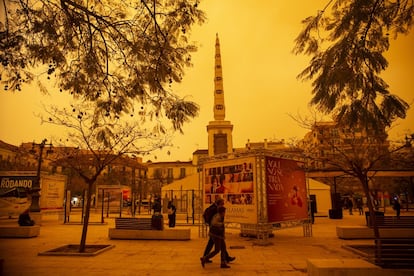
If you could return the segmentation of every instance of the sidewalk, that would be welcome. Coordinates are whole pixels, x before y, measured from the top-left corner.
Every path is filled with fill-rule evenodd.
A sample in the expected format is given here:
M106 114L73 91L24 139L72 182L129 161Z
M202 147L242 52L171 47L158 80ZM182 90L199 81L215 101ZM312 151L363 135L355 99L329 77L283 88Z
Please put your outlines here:
M226 236L228 250L231 256L235 256L236 260L230 264L231 269L219 269L220 259L218 254L211 263L202 268L199 259L207 242L207 238L199 237L199 226L177 226L177 228L191 228L191 241L154 241L132 240L108 240L108 228L114 227L114 218L105 219L105 224L101 225L93 224L88 226L87 244L110 244L116 247L93 257L53 256L38 256L39 253L68 244L79 244L83 226L74 224L65 225L57 221L55 217L43 217L40 236L28 239L0 239L0 259L4 259L3 268L3 275L116 275L186 275L306 275L307 265L305 261L309 258L339 259L346 258L360 258L355 254L341 247L345 244L372 244L371 240L341 240L336 237L336 225L365 225L365 215L361 216L354 212L352 216L345 212L342 220L332 220L326 217L316 217L312 229L313 237L304 237L302 226L274 231L275 237L268 239L273 245L261 246L255 244L256 239L239 236L240 231L236 229L227 229ZM100 222L100 215L91 213L91 221ZM0 220L0 224L6 221Z

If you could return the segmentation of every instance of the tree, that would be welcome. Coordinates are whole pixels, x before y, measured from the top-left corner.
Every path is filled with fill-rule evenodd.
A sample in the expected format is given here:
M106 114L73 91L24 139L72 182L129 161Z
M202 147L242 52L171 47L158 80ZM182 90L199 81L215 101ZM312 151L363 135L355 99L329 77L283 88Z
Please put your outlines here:
M72 94L75 98L95 102L99 110L104 110L107 115L117 116L124 113L134 113L134 103L139 102L140 111L157 118L164 116L171 120L175 129L181 130L182 125L198 113L198 105L182 98L170 91L171 84L182 80L185 68L191 65L191 53L196 51L196 46L189 42L189 34L193 25L197 23L203 23L205 19L204 13L198 8L198 0L122 1L105 0L101 1L45 0L36 1L32 0L20 1L2 1L4 19L0 24L0 77L5 90L19 91L28 83L37 82L43 92L49 90L42 77L47 74L47 79L54 80L59 91Z
M370 218L373 223L374 233L376 237L380 236L378 228L376 225L374 213L376 208L372 201L375 199L370 188L378 174L379 171L402 170L407 170L412 171L414 168L413 164L406 163L404 168L392 160L407 150L407 144L401 143L389 144L386 133L378 134L377 130L369 131L362 127L358 128L354 127L342 128L333 123L320 123L314 125L314 133L317 133L317 139L324 142L316 148L304 148L304 155L308 159L310 166L310 172L312 169L330 171L337 171L342 172L343 176L351 177L358 180L361 184L362 189L367 200L367 204L370 214Z
M61 109L56 107L52 107L46 110L47 117L43 118L43 122L64 127L68 130L67 139L62 140L62 146L56 147L55 162L61 166L72 170L84 180L88 189L82 235L80 243L79 251L84 252L86 244L86 240L91 204L91 196L93 193L93 187L99 177L108 166L117 162L127 155L131 154L142 155L164 146L168 143L168 136L162 133L156 132L157 128L145 128L145 123L133 120L129 122L125 120L111 118L105 115L104 110L100 113L94 112L86 112L82 110L91 110L88 106L94 103L84 103L80 105L74 106L70 109Z
M297 77L303 80L313 80L313 85L311 104L317 107L319 111L333 116L334 121L344 125L350 125L365 126L370 129L376 129L380 131L390 126L396 118L405 118L409 105L396 95L390 93L387 83L380 77L380 73L387 68L388 63L383 54L390 48L390 34L395 38L401 34L407 34L410 30L413 22L414 2L407 0L396 1L376 0L355 0L337 1L331 0L316 16L312 16L303 20L304 28L295 41L294 53L310 55L311 59L310 64Z
M390 33L396 39L398 35L409 33L413 22L414 2L407 0L390 1L384 0L330 0L326 6L314 16L309 17L303 20L304 28L295 41L294 53L310 55L311 59L310 64L297 77L303 80L312 80L312 95L311 104L317 107L322 113L331 115L338 124L346 127L364 127L368 133L375 133L380 134L398 118L405 118L409 105L396 95L390 93L387 83L380 77L380 73L387 68L388 63L383 55L390 47ZM367 173L378 161L382 159L379 153L372 156L358 152L353 158L344 157L351 169L352 174L359 179L364 189L368 202L371 218L374 223L375 235L378 239L379 234L376 224L369 192ZM374 135L369 139L381 141L383 135Z

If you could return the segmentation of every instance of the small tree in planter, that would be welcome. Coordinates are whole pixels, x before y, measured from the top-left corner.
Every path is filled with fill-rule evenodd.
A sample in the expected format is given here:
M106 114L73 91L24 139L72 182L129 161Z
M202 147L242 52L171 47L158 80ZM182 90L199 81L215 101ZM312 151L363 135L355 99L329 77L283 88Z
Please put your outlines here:
M113 164L128 154L143 155L147 154L152 151L169 145L170 136L169 131L160 124L156 124L153 128L145 128L146 124L144 121L132 120L123 121L117 117L108 116L104 113L94 112L93 105L89 104L83 104L78 106L73 106L70 110L53 107L46 110L48 117L43 119L43 122L61 126L69 130L67 137L61 145L56 145L55 162L61 166L70 168L74 171L85 181L88 190L82 235L80 243L79 251L84 252L86 243L86 239L91 205L91 196L93 193L93 187L98 178L109 165Z

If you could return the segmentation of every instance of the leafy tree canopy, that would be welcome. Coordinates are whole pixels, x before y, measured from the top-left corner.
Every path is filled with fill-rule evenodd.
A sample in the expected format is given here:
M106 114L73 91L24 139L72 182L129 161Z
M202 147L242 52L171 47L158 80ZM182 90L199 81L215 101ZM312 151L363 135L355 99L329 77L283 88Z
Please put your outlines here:
M338 123L350 126L364 126L370 129L383 129L390 126L395 119L404 118L409 107L408 103L396 95L390 93L388 84L381 78L380 73L387 68L388 63L383 54L390 48L390 35L394 38L401 34L408 34L413 24L414 4L413 0L330 0L325 7L314 16L309 17L303 20L304 28L295 41L294 53L312 56L310 63L297 77L301 80L313 80L313 96L311 103L320 111L326 114L331 114Z
M198 0L128 0L124 1L102 0L30 0L24 1L10 0L2 1L3 17L0 23L0 71L1 81L7 91L20 91L25 84L37 81L42 91L48 91L40 76L56 79L56 85L61 92L68 92L78 99L95 102L99 110L103 110L107 115L116 117L124 113L133 112L135 102L139 103L143 112L154 117L166 116L172 122L175 130L181 130L182 124L198 114L199 106L195 103L180 98L169 89L172 83L181 81L186 67L191 66L191 53L196 51L196 46L187 39L193 25L204 23L205 15L198 7Z

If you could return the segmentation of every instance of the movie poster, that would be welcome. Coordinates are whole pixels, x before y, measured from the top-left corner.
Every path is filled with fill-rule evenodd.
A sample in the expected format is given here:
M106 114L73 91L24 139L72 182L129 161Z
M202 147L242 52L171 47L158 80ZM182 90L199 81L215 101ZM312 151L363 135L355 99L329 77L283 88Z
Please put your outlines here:
M226 214L225 222L248 223L257 223L257 209L255 189L255 176L256 172L255 163L255 158L242 158L234 160L229 160L205 164L203 173L204 181L204 207L206 208L218 198L222 198L225 200Z
M64 204L65 188L66 177L64 176L59 177L58 175L45 175L41 177L41 189L40 206L42 211L49 210L47 211L59 210L63 209Z
M306 219L308 216L308 210L306 184L304 171L301 167L302 163L297 161L267 156L265 161L266 171L266 186L268 215L268 222L276 222L296 220Z

